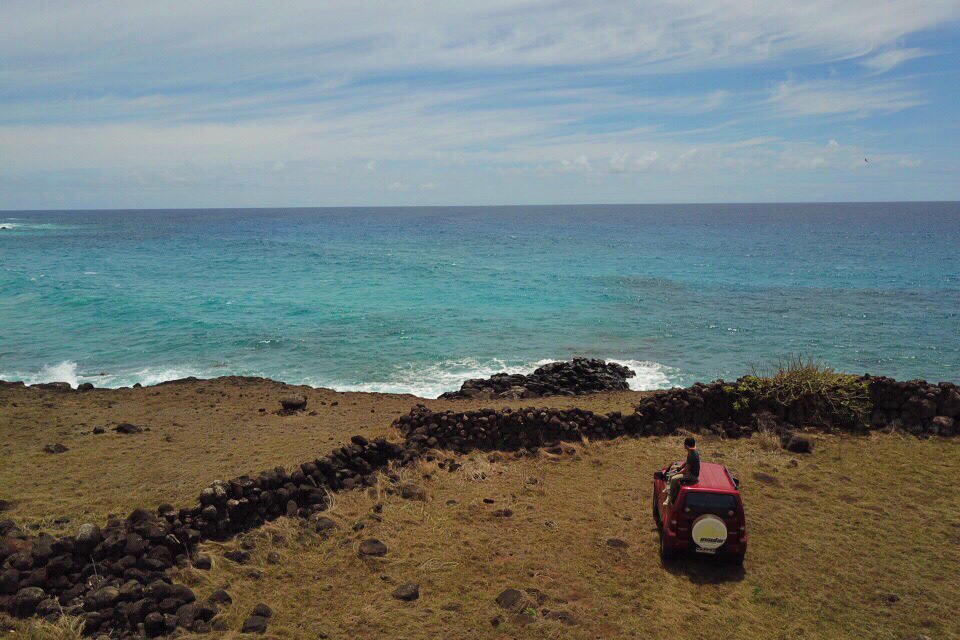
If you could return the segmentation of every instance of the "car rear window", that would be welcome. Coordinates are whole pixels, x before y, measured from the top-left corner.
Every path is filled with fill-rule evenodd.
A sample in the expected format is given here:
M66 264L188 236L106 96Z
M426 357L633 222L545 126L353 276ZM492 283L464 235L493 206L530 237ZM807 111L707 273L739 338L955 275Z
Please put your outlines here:
M720 494L700 492L689 492L686 496L685 507L698 510L720 510L727 511L736 509L736 501L734 496L730 494Z

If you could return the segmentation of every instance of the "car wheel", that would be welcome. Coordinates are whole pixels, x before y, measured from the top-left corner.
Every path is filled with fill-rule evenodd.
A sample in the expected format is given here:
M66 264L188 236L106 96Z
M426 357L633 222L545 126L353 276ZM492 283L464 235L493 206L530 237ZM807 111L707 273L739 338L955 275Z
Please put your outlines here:
M660 556L663 563L668 564L674 560L676 556L676 551L665 544L666 536L661 533L660 540Z

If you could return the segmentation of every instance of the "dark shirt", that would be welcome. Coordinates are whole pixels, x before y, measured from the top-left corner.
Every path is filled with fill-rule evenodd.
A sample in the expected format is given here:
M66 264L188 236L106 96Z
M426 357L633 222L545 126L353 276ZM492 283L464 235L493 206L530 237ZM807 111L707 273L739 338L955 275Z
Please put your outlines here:
M698 450L689 450L686 461L686 473L698 477L700 472L700 458Z

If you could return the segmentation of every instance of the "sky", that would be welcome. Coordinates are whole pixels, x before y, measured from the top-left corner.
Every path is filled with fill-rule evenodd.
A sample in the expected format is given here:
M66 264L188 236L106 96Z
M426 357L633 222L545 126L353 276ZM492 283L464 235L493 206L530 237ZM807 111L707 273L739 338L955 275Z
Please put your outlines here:
M383 1L87 0L0 0L0 209L148 208L819 201L960 200L960 0L648 0L428 2Z

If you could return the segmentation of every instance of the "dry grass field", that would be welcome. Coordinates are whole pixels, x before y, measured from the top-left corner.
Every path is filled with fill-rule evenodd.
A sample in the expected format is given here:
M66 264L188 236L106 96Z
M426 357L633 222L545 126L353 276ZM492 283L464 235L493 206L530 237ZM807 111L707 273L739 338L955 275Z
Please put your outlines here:
M377 491L337 494L328 513L339 527L322 537L304 521L283 518L226 544L204 544L215 560L212 571L182 570L175 575L203 596L225 587L234 601L221 615L230 630L213 634L230 639L256 604L267 603L274 613L265 637L289 639L406 638L652 638L656 637L941 639L960 637L956 603L960 601L960 488L960 442L877 433L869 437L817 436L814 455L794 457L763 437L740 441L708 440L702 443L704 459L724 462L742 478L751 544L743 569L695 559L662 566L650 509L650 473L683 453L679 437L590 442L575 446L576 454L492 461L480 453L458 458L463 467L451 472L439 466L448 456L397 472L424 489L427 500L405 500L383 479ZM310 391L310 406L318 415L272 416L282 385L216 382L64 396L27 390L0 397L0 499L15 500L11 515L23 523L52 524L56 515L72 518L56 527L69 530L84 520L168 500L184 505L210 480L315 457L355 433L391 436L390 421L416 401L414 397ZM630 393L537 401L535 405L575 405L601 411L628 410L637 396ZM56 625L0 619L12 627L10 638L74 638L69 620ZM124 421L152 427L143 434L85 435L93 427ZM382 559L360 559L358 544L369 537L382 540L390 550ZM405 603L390 596L397 584L419 583L420 599ZM494 598L509 587L526 593L515 609L500 608ZM223 558L223 552L242 546L251 549L252 561L242 565ZM55 440L71 448L64 454L44 454L41 447Z

